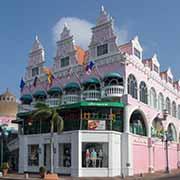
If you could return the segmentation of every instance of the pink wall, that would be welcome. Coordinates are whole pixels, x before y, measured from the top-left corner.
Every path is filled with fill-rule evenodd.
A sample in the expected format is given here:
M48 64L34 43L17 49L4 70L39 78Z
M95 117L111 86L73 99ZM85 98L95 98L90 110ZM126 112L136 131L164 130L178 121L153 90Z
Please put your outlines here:
M178 159L177 148L175 144L170 144L169 147L169 161L170 169L174 169L177 168Z
M133 144L133 170L134 174L145 173L143 172L148 172L148 164L149 160L148 155L148 147L146 145L138 144Z
M165 170L165 165L166 161L165 156L165 151L163 145L163 144L159 145L155 145L153 148L153 162L154 170L157 171L161 170Z

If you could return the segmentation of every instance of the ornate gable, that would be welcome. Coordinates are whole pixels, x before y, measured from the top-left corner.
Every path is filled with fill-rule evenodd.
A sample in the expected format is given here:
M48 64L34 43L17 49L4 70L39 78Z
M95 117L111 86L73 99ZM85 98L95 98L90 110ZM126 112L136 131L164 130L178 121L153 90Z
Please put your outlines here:
M31 80L36 76L38 76L42 74L43 73L43 69L45 61L44 54L44 49L38 37L37 35L33 44L33 46L29 54L28 66L27 66L26 70L25 79L27 80Z
M156 66L160 67L159 60L158 62L157 54L154 54L152 58L153 65L154 63Z
M142 60L142 54L143 50L139 42L139 40L138 36L136 36L131 40L132 48L132 53L135 58Z
M89 52L90 58L96 57L97 55L97 48L98 46L107 44L107 53L110 53L118 51L118 48L116 42L116 38L113 27L113 21L108 14L104 9L104 7L102 6L99 17L98 17L96 26L92 28L92 36L91 41L89 47Z
M57 43L57 47L56 56L54 61L53 70L56 71L60 70L61 68L65 68L69 66L77 63L76 57L76 53L75 44L73 38L73 37L70 33L70 31L67 25L68 24L64 24L64 27L62 33L60 35L60 39ZM65 57L68 62L64 64L62 61L65 61Z

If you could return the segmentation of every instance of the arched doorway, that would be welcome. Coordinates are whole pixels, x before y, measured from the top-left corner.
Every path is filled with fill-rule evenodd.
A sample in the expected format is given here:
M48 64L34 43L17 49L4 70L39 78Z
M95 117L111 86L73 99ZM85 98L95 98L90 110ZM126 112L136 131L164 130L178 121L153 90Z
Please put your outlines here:
M134 134L142 135L143 136L147 136L147 132L145 122L144 116L141 114L143 113L138 110L135 110L132 114L130 118L130 132Z

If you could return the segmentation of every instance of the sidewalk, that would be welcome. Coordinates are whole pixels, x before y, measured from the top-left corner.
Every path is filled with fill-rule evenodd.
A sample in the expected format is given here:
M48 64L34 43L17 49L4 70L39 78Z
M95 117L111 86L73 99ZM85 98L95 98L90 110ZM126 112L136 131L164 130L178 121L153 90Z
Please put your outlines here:
M162 172L157 172L149 174L149 173L143 175L143 177L140 177L140 175L127 177L123 180L156 180L157 178L164 177L169 177L174 176L179 174L180 176L180 169L175 169L177 170L172 170L170 174L165 174L165 173L161 171ZM76 177L64 176L60 176L59 180L120 180L123 178L119 177L80 177L82 178ZM24 174L8 174L8 176L4 177L0 177L0 179L7 180L25 180L25 178ZM29 174L29 176L28 180L41 180L38 174Z

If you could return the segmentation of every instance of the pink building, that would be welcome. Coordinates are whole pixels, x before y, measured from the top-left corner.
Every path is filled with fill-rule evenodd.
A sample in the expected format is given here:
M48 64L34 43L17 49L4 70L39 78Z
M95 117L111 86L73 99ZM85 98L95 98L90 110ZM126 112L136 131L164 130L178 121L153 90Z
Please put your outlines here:
M22 103L18 115L24 120L19 122L19 127L23 129L24 133L20 134L20 148L19 171L23 171L38 172L39 166L46 165L48 168L48 162L50 162L49 151L49 131L34 131L32 127L28 127L27 113L33 109L33 105L40 101L45 103L52 107L61 106L65 123L65 131L61 135L55 134L55 153L54 164L56 173L70 174L73 176L107 176L130 175L161 170L165 170L166 166L166 156L165 139L165 134L168 134L169 140L168 152L169 164L170 169L178 168L180 164L179 132L180 122L180 82L174 79L170 67L167 71L161 72L159 62L156 54L149 58L143 59L143 50L137 36L125 44L118 45L116 41L117 38L113 28L113 21L106 11L102 8L95 27L92 28L92 36L89 47L86 51L75 45L67 25L65 25L63 31L60 35L60 39L57 43L56 55L51 69L54 76L53 82L50 88L47 80L47 76L43 70L45 66L44 49L37 36L29 56L28 65L26 69L25 82L21 98ZM94 70L86 74L85 69L90 62L95 62ZM33 85L35 77L39 77L36 85ZM79 115L81 121L75 121Z

